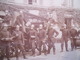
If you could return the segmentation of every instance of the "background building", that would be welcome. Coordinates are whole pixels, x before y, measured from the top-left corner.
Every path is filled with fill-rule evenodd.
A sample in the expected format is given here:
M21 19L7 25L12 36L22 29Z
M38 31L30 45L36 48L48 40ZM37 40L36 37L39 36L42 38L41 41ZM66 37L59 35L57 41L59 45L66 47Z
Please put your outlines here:
M55 6L66 7L79 8L80 10L79 2L80 4L80 0L0 0L0 2L8 3L12 3L23 4L35 5L40 6L44 6L48 7Z

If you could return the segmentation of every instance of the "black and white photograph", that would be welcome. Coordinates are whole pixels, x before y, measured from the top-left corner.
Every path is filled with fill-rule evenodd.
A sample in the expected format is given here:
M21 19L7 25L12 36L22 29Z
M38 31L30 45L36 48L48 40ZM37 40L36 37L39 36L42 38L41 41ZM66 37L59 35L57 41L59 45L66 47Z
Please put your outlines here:
M80 60L80 0L0 0L0 60Z

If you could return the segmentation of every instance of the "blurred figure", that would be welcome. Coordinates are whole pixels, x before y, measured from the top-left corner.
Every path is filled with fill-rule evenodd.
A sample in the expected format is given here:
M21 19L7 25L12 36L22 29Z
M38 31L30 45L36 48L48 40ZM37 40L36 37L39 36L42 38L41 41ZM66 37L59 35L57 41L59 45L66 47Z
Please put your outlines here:
M3 27L2 31L0 33L0 39L1 37L0 42L0 46L1 52L0 59L3 60L6 54L6 56L7 60L11 60L8 58L10 57L9 54L9 43L11 39L10 38L11 35L10 34L8 30L8 25L9 24L3 23L2 27Z
M31 24L30 36L30 42L32 50L32 55L35 55L36 43L36 36L37 38L36 30L33 28L36 26L32 25Z
M77 31L77 30L73 28L70 30L71 42L71 50L76 49L76 43Z
M9 11L7 10L5 11L6 15L4 18L4 22L5 22L10 25L13 17L11 15Z
M63 52L64 42L65 44L65 48L67 52L68 50L68 30L66 29L66 25L65 23L62 27L61 32L62 30L62 34L61 47L61 52Z
M54 24L51 24L51 27L49 29L47 33L48 33L48 55L50 52L51 48L53 48L53 54L55 54L55 44L54 46L55 42L54 37L53 37L56 32L56 36L55 37L59 34L54 28Z
M25 49L27 52L31 49L30 44L30 28L26 27L25 31L26 30L24 33L24 45Z
M39 55L41 55L41 48L43 44L44 53L46 56L47 53L45 43L46 45L46 39L47 41L46 36L46 29L45 31L42 24L40 24L39 27L39 31L38 35L39 39L38 41L39 47Z
M17 60L18 60L19 55L18 50L19 48L22 54L24 59L26 58L25 54L24 43L23 39L24 40L23 34L20 30L20 27L17 25L15 30L14 31L12 35L14 37L13 41L14 39L14 43L16 54L15 52L16 56Z

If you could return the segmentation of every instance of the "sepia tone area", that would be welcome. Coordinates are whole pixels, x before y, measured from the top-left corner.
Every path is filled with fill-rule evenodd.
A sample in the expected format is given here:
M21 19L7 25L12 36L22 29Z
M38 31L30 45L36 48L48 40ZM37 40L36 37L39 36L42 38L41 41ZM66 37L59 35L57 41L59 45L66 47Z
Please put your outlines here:
M79 0L0 0L0 60L80 60L80 11Z

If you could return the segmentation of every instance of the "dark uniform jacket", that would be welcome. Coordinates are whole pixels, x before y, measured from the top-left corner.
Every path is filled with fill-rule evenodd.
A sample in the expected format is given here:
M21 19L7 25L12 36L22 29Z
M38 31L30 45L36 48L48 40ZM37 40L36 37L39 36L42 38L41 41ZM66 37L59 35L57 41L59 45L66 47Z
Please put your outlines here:
M33 29L31 29L30 32L30 39L35 39L37 35L36 36L36 31Z
M1 34L0 39L0 46L4 46L2 47L8 46L8 45L11 40L8 38L10 38L10 34L9 31L1 31L0 36Z
M62 36L63 40L68 40L68 35L69 37L68 30L66 29L61 29L62 32Z
M75 29L71 29L70 32L71 37L75 38L77 35L77 30Z
M39 39L41 40L45 39L46 35L46 31L44 29L40 29L38 35Z
M9 31L1 31L1 40L4 41L8 41L8 38L10 38L10 34Z
M54 37L53 36L55 32L57 36L58 34L58 32L54 29L50 28L48 31L48 37L50 38Z
M14 30L16 31L13 32L14 42L19 43L21 43L22 44L24 39L23 34L21 31Z

